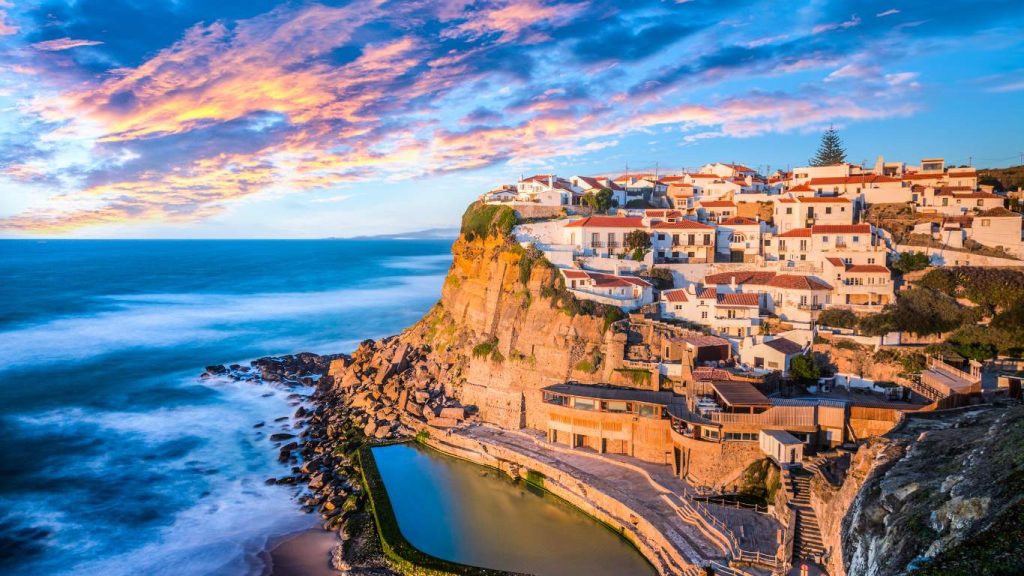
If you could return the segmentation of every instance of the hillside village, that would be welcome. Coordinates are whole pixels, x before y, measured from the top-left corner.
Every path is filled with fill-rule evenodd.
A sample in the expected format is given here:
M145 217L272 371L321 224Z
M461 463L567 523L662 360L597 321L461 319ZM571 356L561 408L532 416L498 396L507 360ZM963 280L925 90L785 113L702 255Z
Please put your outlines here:
M924 159L917 165L879 160L870 168L843 162L763 175L742 164L711 163L692 173L562 177L551 173L529 177L481 195L480 206L511 207L519 217L511 235L531 258L544 256L575 300L591 303L612 322L601 346L574 366L571 379L545 387L537 400L525 389L521 408L492 390L468 387L462 401L479 407L481 420L507 428L536 427L552 445L666 465L697 494L735 494L764 457L784 472L772 515L782 524L770 558L744 548L734 526L723 525L729 555L715 572L728 573L739 565L776 573L803 565L832 573L845 572L840 544L825 534L827 503L811 500L811 481L841 487L857 445L895 429L908 415L968 405L984 399L1021 396L1020 331L1013 342L995 343L978 334L978 322L1004 329L1022 294L979 297L1021 280L999 275L1023 266L1022 214L1006 208L1009 197L979 183L975 168L946 166L942 158Z

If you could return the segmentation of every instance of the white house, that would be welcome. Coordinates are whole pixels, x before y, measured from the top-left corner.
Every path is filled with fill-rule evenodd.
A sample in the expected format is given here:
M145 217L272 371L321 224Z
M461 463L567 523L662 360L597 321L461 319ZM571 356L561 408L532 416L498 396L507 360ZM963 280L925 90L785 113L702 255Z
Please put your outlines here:
M547 206L566 206L572 204L575 197L579 195L578 191L574 189L569 181L551 174L537 175L518 181L516 185L517 201L536 203Z
M687 321L703 325L720 336L728 337L738 340L758 334L762 321L761 314L760 297L755 293L717 293L713 288L699 289L692 284L685 288L669 290L661 292L660 309L662 317Z
M714 262L716 238L716 231L714 226L683 218L661 221L655 220L650 223L650 230L655 262L674 262L697 263Z
M607 256L625 253L624 241L627 234L635 230L648 230L643 217L631 216L610 216L596 215L571 221L566 224L563 229L563 243L573 245L577 253L585 255L594 255Z
M755 170L743 165L727 163L717 163L704 164L698 171L703 174L713 174L724 179L733 179L738 178L743 179L749 177L755 177L757 174Z
M983 245L991 247L1002 247L1009 253L1019 258L1024 258L1024 232L1022 232L1022 215L1002 207L996 207L977 214L974 218L968 231L969 238Z
M653 302L653 285L638 277L593 272L583 270L561 269L567 289L575 296L579 298L617 306L625 310L632 310Z
M745 364L752 367L755 371L762 372L778 371L784 374L788 374L790 362L793 358L804 353L806 347L798 343L783 337L767 337L763 342L743 347L740 351L740 360Z
M574 176L570 178L570 183L582 194L589 192L596 193L603 189L607 189L611 191L613 200L616 206L625 207L627 200L625 189L620 186L609 178L603 177Z
M762 244L764 235L767 230L767 225L762 221L750 218L734 216L719 221L717 228L717 252L728 257L731 262L753 262L763 255Z

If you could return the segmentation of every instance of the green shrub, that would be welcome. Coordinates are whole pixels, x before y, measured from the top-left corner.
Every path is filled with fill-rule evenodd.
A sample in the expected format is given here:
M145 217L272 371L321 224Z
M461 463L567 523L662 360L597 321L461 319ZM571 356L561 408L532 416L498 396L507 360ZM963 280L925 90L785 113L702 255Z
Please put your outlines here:
M827 308L820 313L817 320L818 324L831 327L852 329L857 327L859 319L855 313L847 309L837 308Z
M648 370L629 368L618 368L614 370L621 374L631 381L634 386L647 386L650 382L651 374Z
M901 274L905 274L911 272L921 270L930 266L930 258L926 253L917 251L901 253L897 259L892 265L893 270Z
M498 343L497 338L491 338L491 339L476 345L473 349L472 353L474 357L478 358L490 356L493 351L497 349Z
M511 234L513 228L519 222L514 210L507 206L495 205L489 205L477 202L469 206L463 216L461 231L466 240L471 241L477 238L498 237L505 237Z
M842 338L837 338L834 345L837 348L849 350L853 350L858 351L864 349L860 344L850 340Z

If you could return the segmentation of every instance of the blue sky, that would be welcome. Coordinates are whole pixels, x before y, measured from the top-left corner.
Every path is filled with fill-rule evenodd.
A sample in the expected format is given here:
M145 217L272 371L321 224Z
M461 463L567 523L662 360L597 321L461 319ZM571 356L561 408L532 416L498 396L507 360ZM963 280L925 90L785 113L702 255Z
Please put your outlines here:
M0 1L0 235L7 237L314 237L374 234L455 225L466 203L483 191L524 174L553 171L566 176L658 167L672 171L712 161L735 161L764 169L800 165L813 153L823 128L838 127L852 160L873 162L876 155L912 162L931 155L983 167L1017 164L1024 149L1024 13L1018 2L924 1L775 2L741 1L565 1L490 2L469 0L324 2L87 0Z

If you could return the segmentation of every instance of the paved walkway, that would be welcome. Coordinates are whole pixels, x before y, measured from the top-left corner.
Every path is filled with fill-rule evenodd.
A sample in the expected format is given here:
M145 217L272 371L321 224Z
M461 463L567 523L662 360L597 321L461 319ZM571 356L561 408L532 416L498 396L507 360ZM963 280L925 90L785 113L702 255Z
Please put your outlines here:
M523 454L552 466L616 499L641 515L672 541L685 557L724 561L726 556L725 551L679 514L666 500L681 506L683 495L692 493L691 487L684 481L673 476L669 467L650 464L628 457L598 454L547 443L542 433L531 431L508 431L481 425L475 425L455 432L484 443L498 445ZM772 517L749 510L725 508L713 505L708 507L718 519L727 523L744 549L774 555L777 549L777 532L779 525Z

